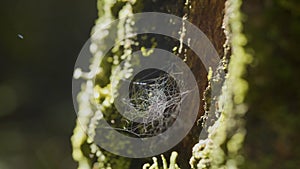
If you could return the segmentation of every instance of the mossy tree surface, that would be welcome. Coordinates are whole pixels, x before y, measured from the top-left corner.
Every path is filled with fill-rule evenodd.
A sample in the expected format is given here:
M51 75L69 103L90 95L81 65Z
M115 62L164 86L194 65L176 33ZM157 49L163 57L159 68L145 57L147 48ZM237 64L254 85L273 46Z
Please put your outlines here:
M188 20L197 26L205 33L217 50L221 59L219 66L218 71L212 72L208 84L207 72L199 59L187 47L179 48L180 44L174 44L177 50L173 51L176 55L182 58L191 69L194 74L198 84L200 95L202 96L206 93L205 99L201 104L198 114L199 123L196 123L188 135L175 147L164 154L166 160L162 155L161 161L153 157L154 162L151 166L148 162L152 163L152 159L130 159L117 156L103 150L93 142L93 138L97 121L104 116L113 116L114 110L110 102L112 95L110 90L115 84L111 83L111 79L116 78L120 78L128 73L129 68L125 68L116 72L116 68L121 60L130 60L130 54L133 50L134 40L124 40L123 44L116 45L106 56L101 56L102 48L105 44L105 35L92 39L91 51L94 57L90 68L95 68L97 60L101 62L101 72L92 76L96 78L96 83L91 82L82 85L82 91L78 96L79 108L77 124L72 137L73 153L73 157L79 164L79 169L94 169L111 168L115 169L138 168L150 168L154 169L163 168L165 169L170 168L237 168L241 163L243 158L240 154L240 150L244 139L245 134L243 118L246 108L243 103L247 87L247 82L241 78L245 70L245 66L251 61L251 57L245 53L243 46L247 41L241 32L242 28L240 8L241 1L230 0L212 1L208 0L198 1L185 0L157 1L143 0L139 1L131 0L98 0L99 19L96 22L93 32L103 29L102 25L106 25L118 18L129 16L137 12L153 11L173 14ZM210 113L219 117L209 128L209 133L207 138L198 139L202 128L201 123L202 116L206 117ZM116 40L121 40L126 33L132 33L129 22L122 25L116 29ZM94 112L89 102L86 98L91 96L94 92L98 93L101 112L98 111ZM209 92L216 84L221 84L221 90L215 95L211 96ZM208 105L212 105L213 109L209 109ZM170 165L166 162L170 157ZM226 75L221 73L226 71ZM86 130L86 134L82 128Z

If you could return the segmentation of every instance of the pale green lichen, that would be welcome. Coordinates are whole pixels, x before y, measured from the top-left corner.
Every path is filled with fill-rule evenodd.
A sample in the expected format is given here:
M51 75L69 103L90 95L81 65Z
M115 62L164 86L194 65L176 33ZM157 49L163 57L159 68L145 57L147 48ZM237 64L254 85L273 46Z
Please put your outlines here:
M170 159L170 161L169 168L167 162L164 156L162 155L161 154L162 164L162 168L159 165L156 157L152 157L153 163L151 166L149 163L144 164L142 168L142 169L180 169L178 165L176 163L176 159L178 155L176 152L172 152Z
M125 28L121 25L118 28L118 33L116 39L120 39L125 50L124 50L123 54L113 53L113 60L109 60L111 57L104 55L106 37L107 37L109 33L113 34L112 32L108 32L109 25L113 20L117 19L112 12L112 8L119 1L111 0L99 0L98 3L99 18L96 23L92 31L90 50L93 56L90 67L90 72L84 73L79 69L75 71L74 78L82 78L87 81L82 85L81 92L79 93L77 98L78 102L78 116L76 125L73 136L71 138L73 150L73 157L78 163L78 169L97 169L124 168L129 168L130 161L101 150L94 142L95 130L99 120L103 117L103 113L111 109L112 97L113 99L111 90L115 84L109 83L112 81L116 82L128 73L130 65L121 70L120 72L116 73L116 68L120 59L127 59L131 52L131 41L127 39L123 40L127 33L132 33L130 29L132 23L130 21L127 23L120 23L120 24L125 24ZM119 15L124 17L132 15L132 5L136 2L132 1L127 1L123 7L119 10ZM100 103L95 112L95 103ZM105 67L99 67L99 62L101 64L105 63ZM101 84L97 84L97 79L101 79ZM94 163L92 159L96 159ZM115 45L116 48L119 45ZM107 77L111 77L108 80Z
M229 51L228 45L231 47L231 52L230 61L228 67L228 73L222 86L222 90L219 96L211 96L217 99L211 100L209 104L216 104L212 113L216 114L221 113L219 118L209 127L207 139L201 139L198 144L195 145L193 149L193 155L190 161L191 168L204 169L210 168L215 169L225 168L236 169L243 162L243 158L240 154L241 147L246 133L243 117L247 109L243 102L247 91L247 83L243 78L246 67L251 61L251 56L246 53L243 46L246 44L246 39L242 32L242 18L240 8L242 1L228 0L226 3L226 13L224 18L225 28L225 33L228 38L225 45L225 53ZM216 77L215 75L210 81L211 85L219 81L214 81ZM227 64L223 65L223 70L227 72Z

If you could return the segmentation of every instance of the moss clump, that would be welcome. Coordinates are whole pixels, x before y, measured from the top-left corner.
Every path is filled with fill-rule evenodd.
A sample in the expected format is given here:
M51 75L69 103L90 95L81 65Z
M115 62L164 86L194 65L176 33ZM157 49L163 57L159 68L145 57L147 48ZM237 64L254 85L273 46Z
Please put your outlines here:
M252 58L249 54L246 53L244 47L246 43L246 39L242 32L241 12L240 11L241 1L227 0L224 21L225 33L227 36L227 40L225 44L225 53L229 52L227 47L230 47L231 51L230 61L227 66L228 59L224 57L223 61L220 65L217 71L210 80L210 85L207 91L213 91L215 86L219 86L220 81L225 78L221 91L217 92L211 93L211 98L207 100L206 105L211 105L209 110L206 107L206 111L209 112L208 116L214 116L218 117L215 122L211 123L213 125L208 126L208 137L206 138L200 139L199 143L194 146L193 151L193 155L190 161L191 168L204 169L211 168L215 169L226 168L239 168L243 161L243 158L240 154L246 132L244 125L244 115L247 110L244 101L248 87L247 81L243 78L247 65L251 62ZM227 72L228 69L228 74L224 77L222 73Z

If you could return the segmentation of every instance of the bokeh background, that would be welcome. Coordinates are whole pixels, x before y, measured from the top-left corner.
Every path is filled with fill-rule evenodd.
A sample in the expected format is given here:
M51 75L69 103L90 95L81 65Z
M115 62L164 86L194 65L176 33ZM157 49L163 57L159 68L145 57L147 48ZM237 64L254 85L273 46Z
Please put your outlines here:
M76 115L73 109L71 83L74 65L78 54L85 41L89 38L90 31L97 17L96 0L89 1L77 0L0 0L0 64L0 169L75 169L77 164L72 160L71 151L70 139L75 123ZM22 35L23 39L17 36Z
M85 41L89 38L90 31L97 17L96 0L89 1L77 0L0 0L0 134L0 169L71 169L76 168L76 163L72 160L71 153L70 137L75 123L76 115L73 108L71 92L71 84L73 67L78 54ZM245 33L248 39L247 51L254 55L254 61L250 66L245 78L249 81L249 93L247 100L249 111L246 116L248 132L245 143L244 152L246 159L244 168L278 168L291 169L300 167L300 148L299 143L300 111L300 58L299 54L300 36L300 7L299 0L245 0L242 9L245 14Z
M300 59L299 51L300 43L300 0L244 0L243 9L245 16L244 30L248 40L247 50L254 56L254 62L249 66L246 78L249 83L249 90L247 98L247 102L249 106L249 110L246 115L246 122L247 134L244 146L245 155L246 159L244 168L275 169L295 169L300 167L300 136L299 132L300 126Z

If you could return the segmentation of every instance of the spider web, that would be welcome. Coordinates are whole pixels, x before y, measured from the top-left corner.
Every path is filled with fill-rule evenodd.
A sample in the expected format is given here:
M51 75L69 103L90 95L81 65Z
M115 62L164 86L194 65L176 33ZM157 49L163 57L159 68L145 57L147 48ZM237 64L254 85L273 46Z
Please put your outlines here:
M136 75L133 79L130 84L129 91L129 99L123 99L123 103L126 104L126 108L123 114L126 118L123 118L126 122L122 129L117 129L120 131L124 131L129 133L134 136L139 137L151 137L165 131L172 125L176 118L180 110L180 104L182 97L182 93L180 93L179 87L177 83L173 77L169 74L163 71L156 69L146 69Z

